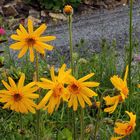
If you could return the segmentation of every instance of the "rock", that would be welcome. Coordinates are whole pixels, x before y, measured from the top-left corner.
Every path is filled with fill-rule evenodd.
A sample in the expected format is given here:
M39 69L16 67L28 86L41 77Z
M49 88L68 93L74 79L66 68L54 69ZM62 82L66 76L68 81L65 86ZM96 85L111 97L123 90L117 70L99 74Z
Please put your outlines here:
M63 20L64 21L68 19L62 14L60 13L49 13L49 16L54 19L59 20Z
M47 12L43 10L41 12L41 17L46 17L47 16Z
M10 30L14 30L18 28L20 21L20 19L10 18L6 18L5 21L6 24L7 22L7 26Z
M40 12L34 9L30 9L29 12L29 16L31 16L35 18L40 18Z
M5 0L0 0L0 6L2 6L4 4Z
M0 15L3 16L4 16L1 6L0 8Z
M18 13L16 9L15 9L13 5L7 4L8 5L4 5L2 8L2 9L4 16L7 16L5 17L9 16L13 16L14 17L18 15Z
M41 22L41 20L33 17L32 16L28 16L28 18L32 20L35 25L39 25ZM26 21L27 23L27 20Z
M84 0L84 3L88 5L93 5L94 3L94 1L92 0Z
M31 9L31 7L27 4L26 4L20 0L15 0L17 1L15 5L14 6L18 12L20 16L21 17L26 16L26 18L29 14L29 9Z

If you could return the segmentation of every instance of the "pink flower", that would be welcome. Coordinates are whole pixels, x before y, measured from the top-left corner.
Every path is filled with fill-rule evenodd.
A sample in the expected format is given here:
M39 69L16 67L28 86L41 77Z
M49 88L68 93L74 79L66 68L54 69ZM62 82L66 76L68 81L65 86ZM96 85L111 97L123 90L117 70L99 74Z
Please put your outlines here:
M0 28L0 35L5 35L6 34L5 30L1 27Z

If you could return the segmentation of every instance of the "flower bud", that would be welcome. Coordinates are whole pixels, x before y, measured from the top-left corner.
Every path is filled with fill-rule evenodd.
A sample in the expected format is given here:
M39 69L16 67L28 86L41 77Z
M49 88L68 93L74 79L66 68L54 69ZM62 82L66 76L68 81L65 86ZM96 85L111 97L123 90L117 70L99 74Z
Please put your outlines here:
M66 5L63 10L64 14L68 15L72 15L73 13L73 9L71 5Z

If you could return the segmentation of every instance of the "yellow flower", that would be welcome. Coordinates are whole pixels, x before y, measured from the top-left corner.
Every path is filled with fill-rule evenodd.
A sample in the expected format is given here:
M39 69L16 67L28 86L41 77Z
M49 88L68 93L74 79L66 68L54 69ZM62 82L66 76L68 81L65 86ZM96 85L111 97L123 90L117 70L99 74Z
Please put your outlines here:
M115 125L114 132L120 136L117 137L112 137L111 140L119 140L126 136L131 134L133 131L136 125L136 115L135 115L131 112L125 111L129 116L130 117L130 121L126 121L121 123L120 122L116 122Z
M55 76L54 71L54 67L51 67L50 74L51 72L51 77L52 81L49 80L45 78L41 78L41 81L43 82L38 82L38 86L44 89L48 89L49 90L46 94L45 96L38 105L38 109L42 108L45 109L43 110L48 109L48 113L52 114L55 108L57 109L55 110L57 110L60 104L61 99L65 100L67 101L69 97L68 91L67 90L64 86L64 85L66 81L66 79L71 72L71 70L70 69L66 71L65 72L66 66L64 63L63 65L58 71L58 76ZM47 105L47 106L44 105L48 104Z
M90 107L92 104L92 103L89 98L94 97L92 96L97 96L97 93L96 93L88 87L95 87L99 86L99 83L91 81L92 82L84 82L88 79L94 75L94 73L90 73L92 74L89 74L83 77L78 80L77 80L73 77L71 75L68 81L68 85L69 84L67 87L68 90L70 94L70 98L68 102L68 107L69 107L73 106L73 110L76 111L78 107L78 102L79 102L81 107L84 108L85 106L85 101Z
M19 41L15 43L10 46L10 48L14 49L15 50L20 50L20 52L18 56L18 58L24 57L23 56L27 51L29 48L30 56L30 61L33 62L34 60L34 51L36 51L44 55L45 53L45 49L50 50L54 49L52 48L54 47L43 42L46 42L54 40L57 37L53 36L46 36L40 37L43 32L44 32L47 27L45 24L43 24L38 28L34 31L33 30L33 23L31 19L28 19L28 33L25 28L20 24L19 29L17 29L17 34L10 35L12 36L10 37L14 40Z
M123 80L117 76L115 75L110 79L115 88L120 91L120 95L112 96L114 97L107 96L103 98L105 101L107 106L110 106L106 108L105 107L104 112L109 112L109 114L113 113L114 112L116 108L119 103L124 101L125 99L126 98L127 98L129 90L128 91L127 83L128 67L127 65L126 69L126 73L125 71L124 79Z
M138 88L140 88L140 84L138 84Z
M17 85L11 77L8 77L8 78L10 85L3 80L2 81L3 84L7 90L0 90L0 102L1 102L6 104L2 107L5 109L5 108L9 108L14 111L22 113L26 113L30 112L35 113L35 109L36 105L33 101L33 99L35 99L39 97L39 95L38 94L34 94L35 91L37 91L38 87L34 85L37 83L33 82L29 83L28 85L24 86L25 76L24 74L21 74L21 76L19 80Z
M110 79L115 88L120 91L120 93L122 97L122 99L123 99L127 98L129 90L128 91L127 83L128 69L128 65L126 68L125 76L124 74L124 79L123 80L117 76L116 75L112 77L110 78L112 79Z
M101 102L99 101L95 101L95 104L97 108L100 108L101 104Z
M112 96L114 97L107 96L103 98L105 100L106 104L106 106L111 106L106 108L105 107L104 112L109 112L109 114L113 113L115 110L119 102L122 102L122 98L121 95L116 95L118 96Z
M63 10L66 15L70 15L73 14L73 9L71 5L66 5Z

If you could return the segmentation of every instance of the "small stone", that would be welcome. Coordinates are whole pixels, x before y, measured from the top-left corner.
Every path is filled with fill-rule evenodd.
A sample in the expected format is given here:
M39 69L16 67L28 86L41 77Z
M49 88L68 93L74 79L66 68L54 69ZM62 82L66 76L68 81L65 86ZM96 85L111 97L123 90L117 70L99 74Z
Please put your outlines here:
M93 5L94 3L94 1L92 0L84 0L84 3L88 5Z
M61 20L65 21L66 20L68 19L63 15L65 14L57 13L49 13L49 16L54 19Z
M43 9L41 12L41 17L46 17L47 15L47 14Z
M29 12L29 16L31 16L35 18L40 18L40 12L34 9L30 9Z
M0 0L0 6L2 6L4 4L5 0Z
M32 20L35 25L39 25L41 22L41 20L33 17L32 16L28 16L28 18ZM27 23L27 18L26 21Z
M15 9L13 5L7 4L8 5L4 5L2 8L2 9L4 16L7 16L5 17L9 16L13 16L14 17L18 15L18 13L16 9Z

